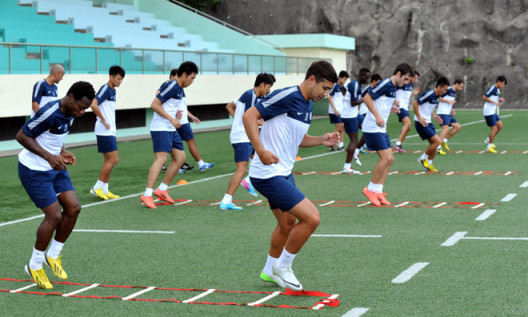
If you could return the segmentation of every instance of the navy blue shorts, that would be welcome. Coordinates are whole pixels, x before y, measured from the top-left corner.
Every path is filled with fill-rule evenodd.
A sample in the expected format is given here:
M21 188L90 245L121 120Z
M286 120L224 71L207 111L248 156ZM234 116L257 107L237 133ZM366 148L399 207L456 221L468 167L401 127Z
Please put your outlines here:
M267 179L250 178L252 184L262 195L268 199L270 206L272 210L279 208L284 212L290 210L304 199L305 199L305 195L297 188L292 173L288 176L277 176Z
M355 118L344 118L342 119L344 124L346 134L347 133L357 133L359 130L359 126L358 122L357 117Z
M358 126L361 127L366 115L367 114L358 114L357 118L358 122Z
M181 138L181 139L185 141L194 139L194 135L189 123L185 123L187 124L182 124L177 130L178 133Z
M254 149L251 143L252 142L245 142L241 143L238 143L232 144L232 146L234 150L234 158L235 162L245 162L249 161L250 157L254 153Z
M179 135L177 131L150 131L151 135L153 144L153 152L172 152L172 148L184 151L183 142Z
M115 151L118 151L116 138L115 136L101 136L97 135L97 140L98 152L101 153L107 153Z
M447 125L451 125L453 123L458 123L458 122L452 115L448 115L440 114L439 116L441 117L443 122L442 122L441 126Z
M388 149L392 148L391 142L388 133L378 132L379 133L374 133L362 132L365 137L365 142L367 146L367 148L371 151L379 151Z
M425 127L424 127L417 121L415 121L415 127L418 133L422 140L427 140L436 135L436 131L434 125L431 123L427 123L429 124Z
M51 205L57 201L57 197L60 193L68 191L73 191L75 190L67 170L60 170L40 171L32 170L19 162L18 165L18 174L22 184L31 199L38 208L43 208Z
M399 122L403 122L401 121L406 117L410 117L409 114L408 110L401 108L400 109L399 108L400 112L399 111L398 116Z
M342 123L342 118L339 116L334 115L336 114L329 114L330 122L331 124L335 124Z
M488 126L493 127L491 126L496 126L498 121L501 121L500 116L499 118L498 114L492 114L494 115L484 116L484 117Z

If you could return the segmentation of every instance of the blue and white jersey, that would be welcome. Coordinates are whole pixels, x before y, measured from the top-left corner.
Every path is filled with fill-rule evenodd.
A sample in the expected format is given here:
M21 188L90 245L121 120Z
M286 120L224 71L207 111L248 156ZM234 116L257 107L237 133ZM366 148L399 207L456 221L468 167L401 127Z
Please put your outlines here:
M63 147L64 141L70 130L73 124L74 118L65 116L60 110L61 104L59 99L48 103L44 106L28 121L21 127L26 135L36 140L37 144L50 153L54 155L59 155ZM20 163L32 170L43 171L53 170L48 161L24 148L18 155Z
M235 113L231 130L230 135L230 140L231 144L250 142L247 136L243 122L243 115L251 106L256 104L257 98L254 89L250 89L244 92L240 98L234 101L234 103L236 106Z
M347 92L344 99L343 105L343 109L341 113L341 118L353 118L357 117L358 113L358 106L352 106L350 101L356 101L360 100L361 96L361 84L357 80L353 80L348 84L347 88Z
M374 102L374 105L378 113L385 122L385 127L379 127L376 123L375 117L369 110L363 122L362 127L363 132L372 133L385 133L388 119L393 104L396 97L396 86L392 82L390 78L387 78L377 84L374 88L368 90L368 94L371 96Z
M106 122L110 125L110 129L106 128L99 117L97 117L94 130L96 135L101 136L115 136L116 134L115 107L116 109L116 91L107 84L104 84L100 89L95 97L98 103L101 113L105 119Z
M362 102L360 106L359 107L359 114L364 116L368 112L368 108L365 103L366 102ZM361 97L364 98L370 88L371 88L370 85L368 85L362 90L361 95Z
M494 84L486 91L485 96L487 97L491 100L497 102L499 101L500 94L500 90ZM494 104L489 102L485 102L483 110L483 115L486 116L492 115L497 113L497 105Z
M260 134L260 139L262 144L265 149L275 154L280 160L278 164L264 165L256 153L250 166L249 176L260 179L266 179L277 176L286 176L290 175L297 155L299 146L307 133L311 122L312 116L313 104L311 100L307 101L303 96L298 85L277 90L264 99L260 100L255 106L264 120Z
M333 88L329 95L333 97L332 98L335 108L341 113L341 112L343 108L344 96L341 91L341 87L340 85L336 83ZM328 110L328 114L335 114L335 112L329 102Z
M403 109L408 110L410 101L412 96L413 84L408 83L410 84L405 84L401 87L397 87L396 96L396 100L397 100L399 104L399 108Z
M56 84L49 85L45 79L42 79L35 84L33 88L32 102L37 102L39 105L41 107L47 104L48 102L53 101L58 99L58 88ZM30 117L34 117L35 113L32 108Z
M454 106L450 103L439 101L438 105L437 114L440 115L449 115L451 114L452 106ZM440 97L446 100L455 100L456 98L456 92L452 89L451 85L445 94Z
M439 96L435 94L434 88L427 91L417 99L419 106L418 110L421 117L425 119L427 123L431 123L431 116L434 109L437 105L439 101ZM418 118L415 113L414 121L418 121Z
M185 95L183 90L178 84L176 80L165 82L160 88L157 97L162 103L162 107L167 114L172 117L176 118L177 111L181 109L182 105L185 101ZM159 114L155 112L151 121L150 131L176 131L176 130L169 120L159 115ZM183 120L183 116L180 121L181 123Z

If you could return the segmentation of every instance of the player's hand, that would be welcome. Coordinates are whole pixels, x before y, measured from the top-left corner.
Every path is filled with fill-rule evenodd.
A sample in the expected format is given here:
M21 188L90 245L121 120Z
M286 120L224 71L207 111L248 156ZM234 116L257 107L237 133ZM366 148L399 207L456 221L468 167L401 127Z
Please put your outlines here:
M182 110L178 110L176 114L176 118L179 120L181 119L183 115L183 111Z
M437 122L441 125L443 122L442 118L440 116L436 115L434 117Z
M449 103L453 105L456 103L456 100L451 100Z
M55 155L51 155L47 160L51 167L55 170L62 170L66 169L66 164L63 160L61 156Z
M394 104L391 108L391 112L395 114L399 114L401 112L399 107L395 105Z
M196 124L200 124L201 121L196 117L192 117L192 121Z
M455 116L456 112L455 110L452 110L451 113L452 116Z
M178 118L175 118L171 120L171 124L177 129L181 127L181 124Z
M75 166L76 162L76 158L74 154L68 151L64 150L60 153L60 156L62 160L65 164L70 164L73 166Z
M257 153L261 161L264 165L269 165L278 163L280 160L276 155L269 151L265 150L264 150Z
M394 102L394 106L399 107L397 108L401 107L399 105L399 101L395 99Z
M413 94L416 95L418 95L420 92L420 88L418 85L414 90Z
M385 121L382 119L384 118L382 118L378 116L377 118L376 116L376 123L378 127L384 127L385 125Z
M108 131L109 129L110 131L111 127L106 121L102 121L103 124Z
M428 124L425 118L424 119L423 117L419 119L419 123L424 127L427 127Z
M505 100L505 99L501 97L500 99L499 97L499 102L498 106L506 101Z
M340 116L340 112L336 110L335 111L335 115L339 117Z
M322 136L322 145L329 146L337 146L340 140L340 136L339 132L334 132L332 133L327 133Z

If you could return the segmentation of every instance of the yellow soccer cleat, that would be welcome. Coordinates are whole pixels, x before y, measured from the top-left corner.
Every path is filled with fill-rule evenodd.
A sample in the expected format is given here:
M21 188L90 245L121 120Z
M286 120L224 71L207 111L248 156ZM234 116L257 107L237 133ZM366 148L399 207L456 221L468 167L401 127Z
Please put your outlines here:
M45 258L45 262L52 270L55 276L60 277L58 278L66 280L68 276L67 275L62 266L61 260L61 256L60 256L56 259L54 259L46 255Z
M441 148L437 150L437 153L441 155L446 155L447 153L445 151L444 152L442 148Z
M491 148L487 148L486 151L487 153L491 153L496 154L498 153L494 147L489 147Z
M422 163L424 167L428 170L432 172L438 172L440 171L436 169L433 165L434 164L429 164L427 160L424 160L423 163Z
M447 150L448 152L450 150L448 146L447 142L443 142L442 141L441 146Z
M104 194L102 188L94 190L95 189L91 188L90 191L91 194L98 197L103 200L108 200L109 198Z
M104 195L109 198L107 199L113 199L120 198L120 196L118 195L113 194L112 192L108 191L108 193Z
M50 282L43 268L42 268L38 270L34 270L29 267L29 263L25 265L25 272L30 276L31 276L39 288L44 289L51 289L54 287L53 286Z

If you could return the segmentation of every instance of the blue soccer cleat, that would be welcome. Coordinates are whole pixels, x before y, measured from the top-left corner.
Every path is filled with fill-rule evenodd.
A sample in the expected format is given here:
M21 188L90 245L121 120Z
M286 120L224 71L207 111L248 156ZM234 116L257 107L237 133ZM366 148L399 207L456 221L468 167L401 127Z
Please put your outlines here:
M241 182L241 186L242 186L252 195L256 197L258 196L258 195L255 190L251 183L246 181L244 178Z
M223 210L241 210L244 208L237 206L231 202L226 204L225 204L221 202L220 205L220 209Z
M203 171L210 169L214 166L214 163L212 162L210 163L204 163L201 167L200 165L199 170L200 172Z

